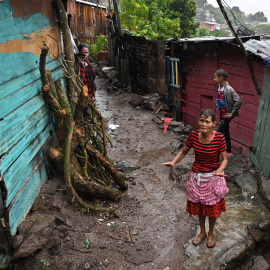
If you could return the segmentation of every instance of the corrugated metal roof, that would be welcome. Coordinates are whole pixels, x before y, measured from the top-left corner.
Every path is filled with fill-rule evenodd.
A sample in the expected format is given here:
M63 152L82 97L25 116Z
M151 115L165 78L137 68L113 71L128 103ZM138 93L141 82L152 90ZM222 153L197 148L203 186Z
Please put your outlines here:
M247 51L249 51L259 56L264 59L264 58L269 57L270 57L270 40L263 40L257 41L259 40L250 39L250 40L244 43L244 45Z
M192 42L196 43L212 41L231 41L235 39L234 37L217 37L211 36L208 36L204 37L188 38L169 39L168 40L168 41L183 42Z
M94 7L98 6L97 5L97 4L85 1L80 0L76 0L77 3L79 3L93 6ZM98 5L99 8L106 9L106 7L101 5Z
M269 37L267 36L262 40L258 40L252 39L252 37L245 36L247 37L240 37L244 43L244 45L247 51L249 51L261 57L262 58L270 57L270 39L266 39ZM174 39L168 39L168 41L179 43L190 42L196 43L207 42L221 41L230 42L234 41L236 44L236 41L234 37L220 37L209 36L205 37L188 38ZM253 36L253 38L256 37L262 37L259 35L255 36ZM243 39L249 39L248 41L244 42Z

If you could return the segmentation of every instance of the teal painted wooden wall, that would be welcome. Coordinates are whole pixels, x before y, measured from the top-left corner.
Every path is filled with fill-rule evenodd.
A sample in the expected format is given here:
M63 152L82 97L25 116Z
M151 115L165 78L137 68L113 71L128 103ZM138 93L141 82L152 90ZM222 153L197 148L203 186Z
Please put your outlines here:
M51 68L54 80L64 77L56 56L59 52L55 40L60 40L59 30L54 20L52 1L16 0L4 0L0 5L0 23L1 27L0 36L0 139L0 173L2 177L2 183L5 189L5 195L4 199L6 216L5 217L6 226L12 235L16 234L17 228L25 217L36 198L44 181L48 179L44 159L44 155L42 147L51 137L54 129L48 106L44 101L41 92L41 82L39 70L39 61L40 47L44 40L49 45L51 54L47 58L47 68Z
M270 177L270 135L269 137L270 131L270 67L266 66L262 91L256 124L253 146L253 150L250 155L250 157L253 162L263 173L265 177Z

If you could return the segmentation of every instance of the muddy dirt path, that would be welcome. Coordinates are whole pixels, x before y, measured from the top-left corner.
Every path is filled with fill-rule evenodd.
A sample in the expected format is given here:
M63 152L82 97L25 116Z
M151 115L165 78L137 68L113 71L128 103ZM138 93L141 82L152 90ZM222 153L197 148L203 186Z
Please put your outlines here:
M170 161L175 155L175 139L177 135L170 131L166 134L152 121L154 117L151 112L142 108L134 108L127 102L136 95L120 91L112 93L107 92L108 79L97 78L97 105L105 119L108 134L114 147L109 148L109 156L115 163L126 164L126 174L128 178L129 188L123 195L119 203L110 203L96 200L98 205L114 207L119 215L119 219L109 219L108 215L83 212L79 211L76 206L69 203L64 184L60 178L55 178L47 181L31 212L20 228L21 233L27 232L34 222L41 224L50 216L54 217L56 222L52 233L46 246L31 256L16 262L14 269L21 270L28 269L66 269L70 270L85 269L96 269L123 270L130 269L161 270L165 269L178 270L184 269L183 263L187 258L183 246L196 232L197 219L188 215L185 210L186 205L185 184L169 179L170 169L162 166L162 162ZM194 155L189 155L182 161L181 166L191 168ZM85 246L87 238L90 244Z
M107 121L108 126L113 125L119 126L114 130L109 130L109 134L114 147L110 149L110 156L117 162L126 161L136 165L138 169L126 175L131 179L129 182L129 189L124 196L135 198L138 208L135 215L129 216L125 216L119 212L121 221L124 221L133 228L134 240L134 245L148 247L151 254L151 262L132 266L131 269L163 269L166 267L173 269L182 269L181 265L186 258L184 252L183 245L194 235L196 226L192 226L196 221L185 212L186 202L186 193L179 188L179 184L169 179L170 168L161 167L161 163L172 159L175 155L175 146L172 146L174 139L178 136L171 132L165 133L151 120L155 117L151 112L142 108L133 108L127 103L135 95L122 92L118 92L109 94L101 88L105 84L101 78L98 82L100 90L97 97L97 104ZM186 167L191 166L193 159L193 155L189 155L181 164Z

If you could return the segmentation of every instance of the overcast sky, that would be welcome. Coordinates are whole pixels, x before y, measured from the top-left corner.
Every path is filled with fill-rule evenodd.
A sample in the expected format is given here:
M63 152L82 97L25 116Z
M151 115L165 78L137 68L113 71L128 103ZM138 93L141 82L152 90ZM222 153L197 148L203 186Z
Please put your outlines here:
M264 15L268 18L268 22L270 22L270 0L225 0L228 5L232 8L233 6L237 6L239 7L241 11L245 12L246 15L250 13L253 14L259 11L265 12L264 13ZM218 7L217 1L215 0L207 0L208 3L214 5L212 6Z

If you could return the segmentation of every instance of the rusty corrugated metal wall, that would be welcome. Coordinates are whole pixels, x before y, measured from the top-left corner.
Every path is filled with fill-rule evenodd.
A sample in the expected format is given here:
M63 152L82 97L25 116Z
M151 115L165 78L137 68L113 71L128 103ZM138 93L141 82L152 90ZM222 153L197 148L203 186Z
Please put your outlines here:
M107 14L107 11L105 7L98 6L92 3L80 1L76 1L75 8L75 14L70 14L71 18L70 26L72 34L78 39L79 43L88 43L93 44L96 40L96 36L101 35L107 35L107 31L108 19L106 18ZM69 6L69 1L68 4ZM97 16L98 13L98 18Z

